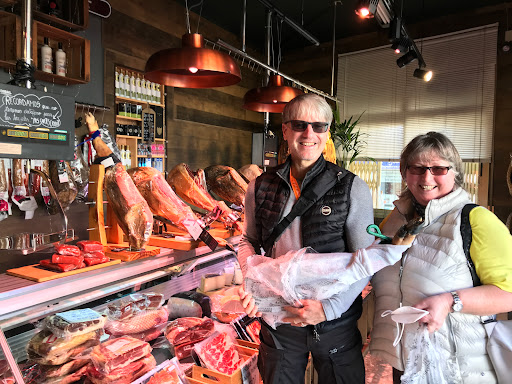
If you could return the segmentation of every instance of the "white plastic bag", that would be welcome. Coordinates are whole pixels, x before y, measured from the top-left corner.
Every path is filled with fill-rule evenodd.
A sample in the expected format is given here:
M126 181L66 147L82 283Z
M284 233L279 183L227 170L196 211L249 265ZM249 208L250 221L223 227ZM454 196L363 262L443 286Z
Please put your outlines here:
M462 383L460 372L457 364L454 364L454 357L450 356L448 352L443 349L438 345L436 333L430 334L425 324L419 324L414 338L411 344L406 346L409 350L409 354L406 363L404 373L401 377L401 384L455 384Z
M297 305L298 301L304 299L325 300L339 293L346 292L351 285L374 274L379 270L398 261L410 245L384 245L377 242L364 249L360 249L353 253L317 253L310 248L303 248L297 251L291 251L275 259L259 255L250 256L247 260L247 270L245 282L245 289L252 294L264 320L273 327L281 323L281 319L288 315L281 307L288 305Z

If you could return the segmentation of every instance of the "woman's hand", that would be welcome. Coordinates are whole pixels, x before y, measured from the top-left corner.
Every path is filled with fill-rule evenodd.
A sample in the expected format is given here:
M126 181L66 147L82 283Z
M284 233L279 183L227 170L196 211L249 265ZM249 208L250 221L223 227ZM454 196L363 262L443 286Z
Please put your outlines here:
M241 301L243 307L247 315L251 317L261 317L263 313L259 312L258 313L258 308L252 295L244 290L243 286L239 286L239 294Z
M440 329L444 322L447 316L451 311L451 307L453 302L453 296L449 293L443 293L435 296L431 296L417 303L414 307L428 311L429 313L417 321L426 324L429 332L432 333Z
M307 325L315 325L326 320L326 318L321 301L313 300L309 300L300 300L300 307L286 306L283 308L294 316L283 317L283 322L290 323L292 326L303 327Z

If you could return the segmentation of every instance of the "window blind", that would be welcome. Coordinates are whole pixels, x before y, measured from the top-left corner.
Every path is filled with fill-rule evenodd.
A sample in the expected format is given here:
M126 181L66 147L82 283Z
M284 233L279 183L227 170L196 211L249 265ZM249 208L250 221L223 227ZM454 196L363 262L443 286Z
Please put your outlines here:
M460 32L415 41L423 56L429 70L434 72L434 78L429 82L413 77L413 71L418 67L417 60L402 68L396 65L397 54L388 46L340 55L338 69L338 99L342 100L340 107L343 118L356 117L363 113L359 127L366 135L365 140L367 144L361 156L374 158L378 160L398 160L403 147L416 135L432 131L442 132L452 140L464 161L491 162L493 128L498 26L494 24Z

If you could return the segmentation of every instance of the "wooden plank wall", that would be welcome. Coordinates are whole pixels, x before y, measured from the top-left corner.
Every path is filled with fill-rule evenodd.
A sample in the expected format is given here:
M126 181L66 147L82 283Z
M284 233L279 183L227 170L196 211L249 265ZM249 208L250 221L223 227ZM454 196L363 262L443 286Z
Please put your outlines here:
M189 89L166 87L167 164L165 168L170 169L183 161L193 169L202 168L215 164L222 164L238 168L251 162L252 132L263 132L263 114L242 109L242 97L248 90L259 85L259 75L242 66L242 81L234 86L210 89ZM103 43L105 51L105 105L111 107L111 112L105 114L104 118L114 132L115 123L114 84L114 69L116 64L142 71L148 58L155 52L162 49L181 47L181 37L186 31L185 8L171 0L135 1L111 0L112 15L103 22ZM219 38L237 47L242 46L236 37L202 18L199 27L199 33L209 40L215 41ZM191 26L197 27L197 16L191 12Z
M512 52L505 53L501 50L507 25L507 20L512 18L511 2L499 5L484 7L468 12L440 17L420 24L406 25L411 37L416 38L439 35L494 23L499 22L496 93L495 126L489 190L489 205L494 206L494 211L501 220L505 222L512 213L512 197L509 193L506 181L506 172L511 160L512 148L512 131L509 126L512 119ZM281 65L283 72L303 82L311 85L325 92L330 94L331 82L332 45L328 43L298 51L287 53L283 58ZM387 30L378 28L375 32L350 38L338 40L336 44L336 54L363 50L388 44Z

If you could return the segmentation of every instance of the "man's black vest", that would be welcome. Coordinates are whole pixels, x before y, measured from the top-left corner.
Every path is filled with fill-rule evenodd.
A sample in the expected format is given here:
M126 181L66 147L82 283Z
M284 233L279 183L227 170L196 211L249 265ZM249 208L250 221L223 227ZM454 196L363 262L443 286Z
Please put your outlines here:
M335 177L337 173L342 172L338 182L306 212L301 217L303 247L308 246L321 253L342 252L346 250L345 226L350 204L350 191L355 175L327 161L321 156L307 174L302 185L302 192L314 185L317 176L329 169ZM255 209L256 227L259 231L259 240L261 245L265 244L271 233L282 217L283 210L291 192L291 188L287 180L290 170L290 163L289 158L284 164L259 176L255 184Z
M350 191L355 175L327 161L321 156L307 174L302 185L302 191L313 185L316 176L328 169L335 170L334 175L339 172L343 173L336 184L305 213L301 217L303 247L308 246L321 253L340 252L346 251L346 238L345 225L350 207ZM288 183L290 168L290 157L284 164L264 173L257 178L255 184L255 216L260 245L264 244L281 218L284 207L291 192L291 188ZM362 299L360 294L351 306L340 318L318 324L315 327L319 333L324 333L340 326L356 326L357 319L362 315ZM267 254L271 250L265 250Z

